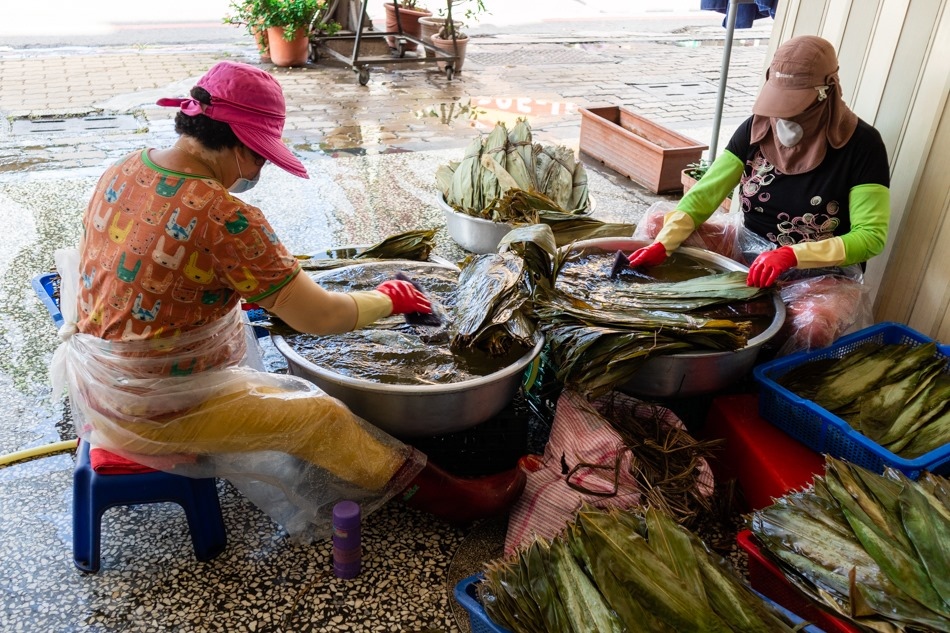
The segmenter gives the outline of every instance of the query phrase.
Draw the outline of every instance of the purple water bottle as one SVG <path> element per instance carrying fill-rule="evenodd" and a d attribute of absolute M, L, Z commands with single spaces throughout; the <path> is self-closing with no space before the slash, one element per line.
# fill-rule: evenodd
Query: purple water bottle
<path fill-rule="evenodd" d="M 360 528 L 361 512 L 358 504 L 351 501 L 340 501 L 333 507 L 333 556 L 334 572 L 337 577 L 345 579 L 353 578 L 359 574 L 361 561 L 361 537 Z"/>

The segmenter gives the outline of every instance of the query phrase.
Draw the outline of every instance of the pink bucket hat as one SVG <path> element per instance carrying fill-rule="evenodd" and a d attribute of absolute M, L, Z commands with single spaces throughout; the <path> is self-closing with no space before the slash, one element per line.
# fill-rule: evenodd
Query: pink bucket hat
<path fill-rule="evenodd" d="M 241 63 L 223 61 L 214 65 L 196 84 L 211 94 L 211 105 L 205 105 L 192 98 L 162 98 L 157 101 L 157 105 L 168 107 L 179 107 L 181 112 L 189 116 L 203 114 L 216 121 L 227 123 L 239 140 L 252 150 L 291 174 L 304 178 L 309 177 L 304 166 L 283 143 L 282 135 L 285 119 L 285 103 L 280 84 L 270 74 L 256 67 Z"/>

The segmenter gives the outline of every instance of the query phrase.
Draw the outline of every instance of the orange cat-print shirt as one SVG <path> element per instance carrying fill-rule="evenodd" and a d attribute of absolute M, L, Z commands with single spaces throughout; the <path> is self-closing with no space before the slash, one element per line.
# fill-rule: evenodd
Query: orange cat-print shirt
<path fill-rule="evenodd" d="M 252 302 L 269 295 L 286 285 L 300 270 L 298 262 L 281 243 L 260 210 L 233 197 L 216 180 L 162 169 L 149 160 L 147 149 L 126 156 L 103 173 L 83 217 L 84 235 L 81 250 L 81 282 L 79 290 L 79 331 L 112 340 L 136 340 L 171 336 L 206 325 L 233 309 L 242 297 Z"/>

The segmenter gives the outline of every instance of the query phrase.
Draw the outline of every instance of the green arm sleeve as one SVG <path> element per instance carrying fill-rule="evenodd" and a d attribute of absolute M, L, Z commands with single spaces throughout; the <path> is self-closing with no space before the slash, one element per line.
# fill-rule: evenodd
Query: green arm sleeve
<path fill-rule="evenodd" d="M 881 184 L 864 184 L 853 187 L 849 193 L 849 209 L 851 228 L 849 232 L 841 237 L 844 244 L 845 258 L 843 265 L 864 262 L 883 251 L 887 239 L 890 211 L 889 189 Z"/>
<path fill-rule="evenodd" d="M 704 175 L 693 188 L 689 190 L 677 205 L 676 209 L 689 215 L 697 227 L 709 218 L 739 182 L 744 170 L 744 162 L 729 151 L 724 151 L 712 164 Z"/>

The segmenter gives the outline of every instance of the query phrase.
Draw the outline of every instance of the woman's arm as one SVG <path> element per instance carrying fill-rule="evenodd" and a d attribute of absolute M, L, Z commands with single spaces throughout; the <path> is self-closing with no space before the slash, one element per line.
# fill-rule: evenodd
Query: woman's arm
<path fill-rule="evenodd" d="M 882 251 L 886 243 L 890 212 L 889 189 L 881 184 L 862 184 L 852 188 L 849 193 L 850 231 L 844 235 L 816 242 L 804 242 L 791 246 L 798 260 L 797 268 L 812 268 L 830 266 L 845 266 L 866 261 Z"/>
<path fill-rule="evenodd" d="M 278 316 L 282 320 L 297 331 L 319 335 L 343 333 L 356 329 L 364 317 L 376 316 L 363 324 L 389 315 L 392 311 L 392 301 L 381 293 L 346 293 L 330 292 L 321 288 L 309 275 L 300 273 L 278 292 L 256 301 L 257 304 Z M 359 306 L 360 299 L 353 295 L 370 295 L 363 306 Z"/>
<path fill-rule="evenodd" d="M 655 242 L 662 243 L 668 254 L 677 249 L 693 231 L 710 217 L 738 183 L 744 170 L 744 162 L 727 150 L 716 159 L 703 176 L 686 194 L 672 211 L 666 214 L 663 227 L 658 234 Z"/>

